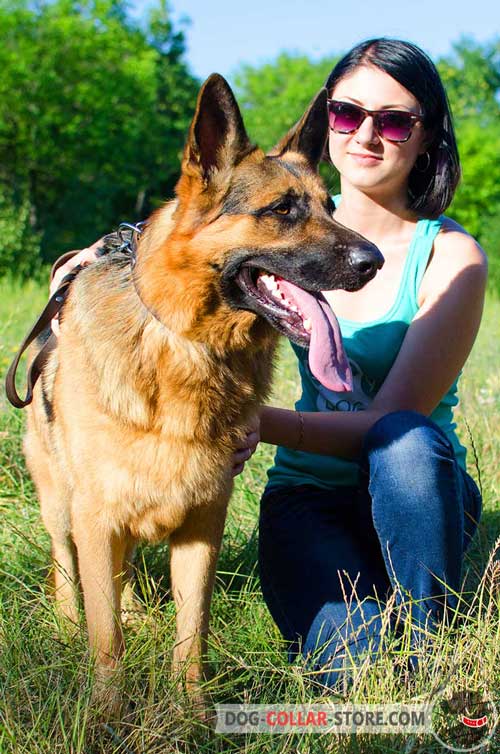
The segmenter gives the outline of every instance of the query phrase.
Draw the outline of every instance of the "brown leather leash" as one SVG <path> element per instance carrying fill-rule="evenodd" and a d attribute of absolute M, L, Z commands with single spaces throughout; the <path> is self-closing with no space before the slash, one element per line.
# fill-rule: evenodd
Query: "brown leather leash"
<path fill-rule="evenodd" d="M 51 332 L 46 341 L 32 361 L 27 371 L 27 388 L 25 397 L 21 398 L 17 391 L 15 381 L 17 369 L 21 358 L 27 349 L 39 335 L 50 329 L 52 319 L 61 312 L 67 297 L 72 282 L 84 267 L 79 264 L 67 275 L 63 279 L 62 283 L 51 297 L 42 312 L 29 332 L 24 339 L 17 353 L 8 370 L 5 383 L 6 394 L 9 401 L 15 408 L 24 408 L 32 402 L 34 387 L 51 352 L 57 346 L 57 337 Z M 143 222 L 136 225 L 122 223 L 117 231 L 104 237 L 102 249 L 98 252 L 99 257 L 108 253 L 120 251 L 129 254 L 132 266 L 134 266 L 138 237 L 142 231 Z M 51 279 L 58 268 L 79 252 L 73 251 L 65 254 L 57 259 L 51 270 Z"/>

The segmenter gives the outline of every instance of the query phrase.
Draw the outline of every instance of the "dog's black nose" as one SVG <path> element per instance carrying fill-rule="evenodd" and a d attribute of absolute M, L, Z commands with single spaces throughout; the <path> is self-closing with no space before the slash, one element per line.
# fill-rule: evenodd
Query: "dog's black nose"
<path fill-rule="evenodd" d="M 349 254 L 349 263 L 356 273 L 365 279 L 371 279 L 384 264 L 384 259 L 381 253 L 373 244 L 369 246 L 360 246 L 351 250 Z"/>

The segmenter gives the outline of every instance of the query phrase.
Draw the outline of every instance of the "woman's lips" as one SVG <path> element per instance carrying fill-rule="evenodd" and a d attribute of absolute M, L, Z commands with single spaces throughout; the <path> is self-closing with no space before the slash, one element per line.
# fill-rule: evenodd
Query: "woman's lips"
<path fill-rule="evenodd" d="M 368 155 L 356 153 L 349 153 L 352 159 L 358 164 L 364 166 L 377 165 L 383 158 L 373 155 Z"/>

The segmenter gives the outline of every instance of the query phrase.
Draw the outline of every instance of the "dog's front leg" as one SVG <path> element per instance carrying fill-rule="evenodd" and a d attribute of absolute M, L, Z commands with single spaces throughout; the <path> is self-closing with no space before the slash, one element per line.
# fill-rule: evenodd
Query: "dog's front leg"
<path fill-rule="evenodd" d="M 204 706 L 204 700 L 199 686 L 205 675 L 204 664 L 205 659 L 210 607 L 217 561 L 221 543 L 228 501 L 224 501 L 194 509 L 182 525 L 170 538 L 172 589 L 177 611 L 177 633 L 173 656 L 173 668 L 176 673 L 185 673 L 186 690 L 194 703 Z"/>
<path fill-rule="evenodd" d="M 75 505 L 76 512 L 73 519 L 73 536 L 77 548 L 80 578 L 82 585 L 90 648 L 96 659 L 96 680 L 94 692 L 94 699 L 100 706 L 104 706 L 107 714 L 118 714 L 121 704 L 118 671 L 120 658 L 123 652 L 124 644 L 120 616 L 121 585 L 125 554 L 127 546 L 127 537 L 114 531 L 95 514 L 84 513 L 87 501 L 82 500 L 80 505 Z"/>

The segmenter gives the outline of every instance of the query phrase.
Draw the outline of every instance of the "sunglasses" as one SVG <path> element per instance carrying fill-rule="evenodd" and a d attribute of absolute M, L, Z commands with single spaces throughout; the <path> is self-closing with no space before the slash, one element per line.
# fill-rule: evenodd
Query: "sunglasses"
<path fill-rule="evenodd" d="M 422 115 L 405 111 L 395 110 L 385 110 L 371 111 L 354 104 L 336 100 L 328 99 L 329 126 L 334 132 L 344 134 L 351 134 L 357 131 L 367 116 L 372 116 L 375 131 L 382 139 L 394 142 L 406 142 L 410 138 L 414 125 L 423 119 Z"/>

